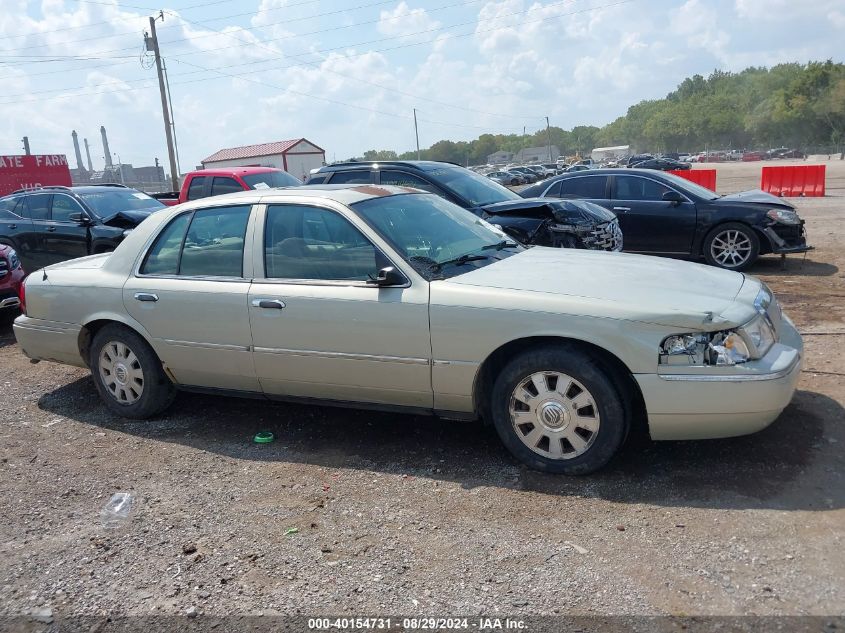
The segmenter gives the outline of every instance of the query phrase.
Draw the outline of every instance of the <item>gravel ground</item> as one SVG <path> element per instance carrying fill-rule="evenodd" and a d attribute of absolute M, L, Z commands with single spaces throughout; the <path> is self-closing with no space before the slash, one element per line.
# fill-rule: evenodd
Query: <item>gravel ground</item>
<path fill-rule="evenodd" d="M 845 611 L 845 481 L 843 473 L 845 381 L 845 294 L 841 237 L 845 232 L 845 166 L 833 164 L 827 199 L 797 201 L 817 250 L 780 268 L 778 258 L 765 258 L 751 271 L 771 284 L 806 337 L 806 368 L 793 402 L 773 425 L 755 436 L 717 441 L 658 443 L 635 437 L 606 471 L 583 479 L 548 476 L 525 470 L 511 459 L 488 426 L 380 413 L 288 405 L 183 394 L 164 418 L 142 423 L 121 420 L 104 410 L 86 371 L 46 363 L 31 365 L 18 351 L 8 323 L 0 329 L 0 616 L 34 615 L 44 621 L 70 615 L 141 614 L 505 614 L 842 615 Z M 102 527 L 98 512 L 115 491 L 132 492 L 135 501 L 126 527 L 112 532 Z M 760 165 L 720 165 L 720 190 L 755 187 Z M 273 430 L 278 440 L 267 446 L 250 442 L 258 430 Z"/>

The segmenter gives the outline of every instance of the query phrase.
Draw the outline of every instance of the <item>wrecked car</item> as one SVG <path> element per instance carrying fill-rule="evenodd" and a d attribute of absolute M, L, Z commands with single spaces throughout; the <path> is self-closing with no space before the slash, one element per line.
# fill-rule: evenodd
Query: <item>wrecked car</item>
<path fill-rule="evenodd" d="M 361 184 L 401 186 L 424 190 L 436 194 L 470 211 L 488 221 L 522 244 L 610 251 L 620 251 L 623 246 L 623 233 L 614 214 L 597 205 L 581 201 L 566 201 L 547 199 L 527 199 L 486 177 L 454 164 L 434 161 L 386 161 L 382 162 L 344 162 L 321 167 L 312 171 L 306 184 Z"/>
<path fill-rule="evenodd" d="M 123 239 L 127 233 L 151 214 L 166 207 L 145 193 L 117 184 L 69 187 L 51 186 L 17 191 L 0 199 L 0 242 L 15 249 L 26 271 L 33 271 L 64 260 L 112 251 Z"/>
<path fill-rule="evenodd" d="M 625 238 L 624 251 L 705 260 L 708 264 L 729 270 L 742 271 L 755 262 L 760 255 L 803 253 L 813 248 L 807 244 L 804 222 L 790 202 L 760 190 L 722 196 L 706 188 L 670 173 L 645 169 L 629 168 L 625 169 L 605 169 L 577 174 L 565 174 L 524 189 L 520 194 L 534 200 L 538 198 L 590 201 L 610 210 L 616 215 Z"/>

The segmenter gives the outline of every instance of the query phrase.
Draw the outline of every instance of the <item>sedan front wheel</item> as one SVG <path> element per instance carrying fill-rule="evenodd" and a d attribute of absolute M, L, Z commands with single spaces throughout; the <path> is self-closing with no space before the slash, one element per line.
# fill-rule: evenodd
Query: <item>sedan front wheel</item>
<path fill-rule="evenodd" d="M 706 261 L 710 264 L 725 269 L 736 271 L 744 270 L 758 258 L 760 245 L 759 239 L 753 229 L 744 224 L 738 223 L 726 223 L 715 228 L 706 236 L 704 244 L 704 253 Z"/>
<path fill-rule="evenodd" d="M 620 448 L 627 434 L 627 422 L 622 399 L 604 369 L 591 356 L 575 346 L 565 344 L 552 347 L 529 350 L 518 356 L 506 365 L 494 383 L 492 397 L 492 417 L 500 438 L 511 453 L 528 467 L 548 472 L 575 475 L 589 474 L 603 467 Z"/>

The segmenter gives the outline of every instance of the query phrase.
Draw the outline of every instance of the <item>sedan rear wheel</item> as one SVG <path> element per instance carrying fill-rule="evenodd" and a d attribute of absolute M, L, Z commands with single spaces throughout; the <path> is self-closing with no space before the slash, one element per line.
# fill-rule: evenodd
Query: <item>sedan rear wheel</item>
<path fill-rule="evenodd" d="M 603 467 L 620 448 L 627 434 L 628 423 L 622 398 L 612 382 L 606 369 L 593 357 L 577 346 L 562 344 L 551 347 L 530 349 L 510 361 L 502 370 L 493 386 L 491 414 L 498 433 L 504 444 L 515 457 L 528 466 L 542 471 L 575 475 L 588 474 Z"/>
<path fill-rule="evenodd" d="M 175 396 L 175 388 L 163 370 L 161 362 L 147 342 L 137 333 L 122 325 L 112 324 L 101 328 L 94 337 L 91 345 L 89 364 L 98 392 L 108 408 L 119 415 L 129 418 L 142 419 L 157 415 L 169 406 Z"/>
<path fill-rule="evenodd" d="M 759 240 L 753 229 L 743 224 L 737 223 L 728 223 L 715 228 L 708 235 L 705 239 L 704 249 L 707 262 L 712 265 L 731 270 L 739 271 L 745 269 L 755 261 L 759 254 Z"/>

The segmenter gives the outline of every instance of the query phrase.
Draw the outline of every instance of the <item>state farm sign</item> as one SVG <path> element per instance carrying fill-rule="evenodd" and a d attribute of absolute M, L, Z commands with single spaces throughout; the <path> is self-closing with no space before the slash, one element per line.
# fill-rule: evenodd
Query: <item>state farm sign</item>
<path fill-rule="evenodd" d="M 66 155 L 0 155 L 0 195 L 5 195 L 19 189 L 26 189 L 52 185 L 71 186 L 72 182 Z"/>

